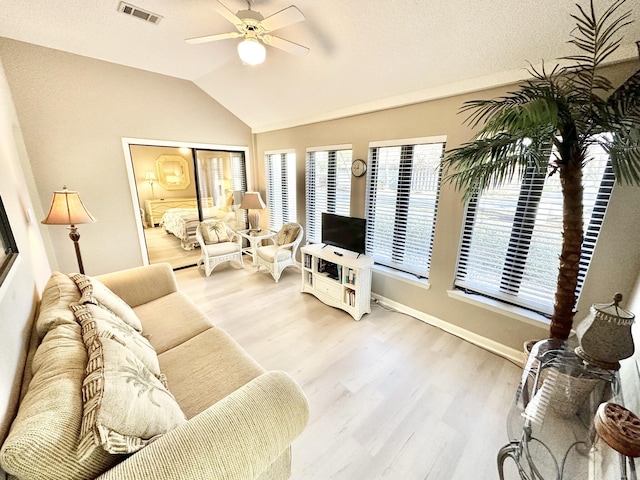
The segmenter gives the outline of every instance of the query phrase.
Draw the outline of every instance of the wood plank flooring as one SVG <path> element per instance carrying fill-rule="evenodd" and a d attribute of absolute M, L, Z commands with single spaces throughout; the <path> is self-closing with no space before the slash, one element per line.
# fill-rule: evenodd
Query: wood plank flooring
<path fill-rule="evenodd" d="M 161 227 L 145 228 L 144 231 L 149 258 L 149 262 L 153 264 L 165 262 L 169 263 L 175 268 L 180 268 L 191 265 L 195 265 L 200 255 L 200 249 L 198 248 L 188 251 L 181 248 L 179 239 L 172 234 L 167 234 L 165 230 Z"/>
<path fill-rule="evenodd" d="M 357 322 L 344 312 L 325 305 L 311 295 L 300 293 L 300 272 L 294 268 L 287 268 L 277 285 L 264 269 L 257 274 L 246 257 L 244 270 L 230 266 L 219 267 L 207 279 L 202 269 L 190 268 L 175 272 L 180 288 L 186 293 L 267 369 L 286 370 L 300 383 L 309 400 L 311 416 L 308 427 L 293 444 L 292 480 L 370 480 L 385 479 L 396 480 L 497 479 L 496 456 L 499 448 L 507 442 L 506 419 L 522 370 L 508 361 L 411 317 L 390 311 L 374 303 L 371 312 Z M 507 465 L 507 478 L 519 478 L 513 465 Z"/>

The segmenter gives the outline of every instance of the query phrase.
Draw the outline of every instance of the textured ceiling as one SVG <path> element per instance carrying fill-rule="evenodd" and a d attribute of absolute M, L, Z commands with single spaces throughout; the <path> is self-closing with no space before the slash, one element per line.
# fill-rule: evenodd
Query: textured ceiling
<path fill-rule="evenodd" d="M 134 0 L 127 2 L 164 17 L 157 26 L 118 12 L 119 0 L 0 0 L 0 35 L 31 43 L 193 81 L 257 132 L 296 125 L 410 103 L 515 81 L 526 76 L 527 63 L 549 62 L 572 51 L 566 40 L 575 23 L 570 14 L 577 11 L 572 0 L 317 0 L 255 0 L 252 7 L 266 17 L 294 3 L 305 15 L 306 21 L 279 30 L 274 34 L 311 48 L 307 56 L 299 58 L 268 46 L 266 63 L 254 67 L 242 65 L 236 53 L 236 39 L 196 45 L 185 44 L 184 38 L 233 31 L 233 26 L 216 12 L 216 0 Z M 626 30 L 625 40 L 615 59 L 637 58 L 636 40 L 640 40 L 640 0 L 627 0 L 627 8 L 633 11 L 634 24 Z M 247 9 L 247 2 L 242 0 L 221 0 L 232 11 Z M 596 8 L 601 9 L 611 1 L 595 0 Z"/>

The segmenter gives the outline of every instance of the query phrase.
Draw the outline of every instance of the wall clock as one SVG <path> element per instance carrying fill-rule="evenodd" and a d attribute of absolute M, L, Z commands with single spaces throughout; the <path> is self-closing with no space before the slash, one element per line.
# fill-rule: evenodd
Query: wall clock
<path fill-rule="evenodd" d="M 352 173 L 355 177 L 359 177 L 363 176 L 366 172 L 367 168 L 367 165 L 364 160 L 360 159 L 355 159 L 352 163 L 351 169 Z"/>

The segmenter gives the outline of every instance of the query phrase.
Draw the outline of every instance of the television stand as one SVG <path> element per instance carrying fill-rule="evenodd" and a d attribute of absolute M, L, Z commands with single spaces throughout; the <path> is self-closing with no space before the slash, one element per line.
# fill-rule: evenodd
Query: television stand
<path fill-rule="evenodd" d="M 356 320 L 360 320 L 363 315 L 371 312 L 370 302 L 371 294 L 371 283 L 373 260 L 369 257 L 359 254 L 356 258 L 331 249 L 325 250 L 322 244 L 311 244 L 301 248 L 302 262 L 302 279 L 301 292 L 310 293 L 327 305 L 342 309 L 348 313 Z"/>

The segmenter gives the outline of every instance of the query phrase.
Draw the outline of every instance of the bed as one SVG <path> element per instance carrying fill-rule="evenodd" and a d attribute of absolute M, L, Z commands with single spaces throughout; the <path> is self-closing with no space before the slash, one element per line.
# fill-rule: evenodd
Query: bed
<path fill-rule="evenodd" d="M 173 234 L 180 240 L 182 249 L 191 250 L 198 244 L 195 235 L 197 227 L 200 221 L 198 215 L 198 210 L 195 208 L 172 208 L 164 212 L 159 225 L 169 234 Z M 243 216 L 243 212 L 238 209 L 235 210 L 231 207 L 210 207 L 202 209 L 203 219 L 216 219 L 223 220 L 232 230 L 245 229 Z"/>

